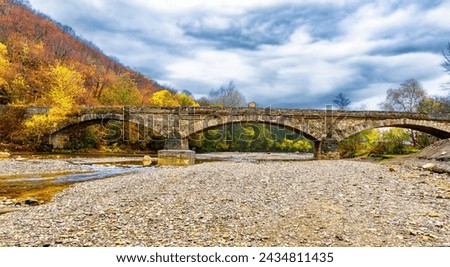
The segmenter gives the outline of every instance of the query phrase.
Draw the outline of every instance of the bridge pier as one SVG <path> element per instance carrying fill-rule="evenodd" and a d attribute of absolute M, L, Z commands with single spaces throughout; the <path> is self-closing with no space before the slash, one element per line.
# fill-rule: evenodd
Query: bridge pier
<path fill-rule="evenodd" d="M 53 148 L 54 149 L 64 149 L 65 146 L 70 139 L 70 137 L 69 135 L 65 133 L 57 132 L 58 133 L 51 134 L 49 137 L 49 143 Z"/>
<path fill-rule="evenodd" d="M 338 151 L 338 141 L 333 139 L 325 139 L 323 140 L 314 142 L 315 146 L 314 157 L 319 160 L 327 160 L 340 159 L 340 155 Z"/>
<path fill-rule="evenodd" d="M 192 165 L 195 164 L 195 152 L 189 149 L 188 144 L 188 140 L 180 138 L 173 137 L 166 140 L 165 143 L 164 149 L 158 151 L 158 165 L 184 166 Z"/>

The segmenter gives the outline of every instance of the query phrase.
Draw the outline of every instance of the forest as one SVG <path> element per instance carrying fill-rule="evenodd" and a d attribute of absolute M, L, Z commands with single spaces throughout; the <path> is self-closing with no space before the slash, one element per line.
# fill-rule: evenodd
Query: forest
<path fill-rule="evenodd" d="M 20 1 L 8 0 L 0 0 L 0 103 L 2 107 L 0 131 L 0 140 L 15 147 L 34 149 L 40 142 L 46 130 L 59 121 L 64 120 L 67 115 L 75 112 L 84 106 L 117 105 L 142 105 L 149 104 L 152 94 L 164 88 L 149 78 L 132 70 L 102 53 L 95 45 L 77 36 L 70 27 L 57 23 L 50 18 L 31 9 Z M 36 116 L 30 119 L 24 117 L 23 108 L 28 106 L 49 106 L 51 110 L 48 116 Z"/>
<path fill-rule="evenodd" d="M 33 10 L 26 4 L 18 0 L 0 0 L 0 122 L 0 150 L 19 151 L 52 151 L 44 141 L 51 129 L 57 124 L 66 120 L 70 115 L 75 114 L 83 107 L 138 105 L 173 106 L 245 107 L 247 103 L 244 96 L 232 81 L 216 90 L 212 89 L 207 97 L 195 99 L 189 91 L 179 91 L 166 87 L 110 58 L 92 43 L 79 37 L 72 29 L 53 20 L 49 17 Z M 228 125 L 199 134 L 190 140 L 190 148 L 199 152 L 222 151 L 268 151 L 313 152 L 313 143 L 301 135 L 282 128 L 260 124 L 241 124 L 239 125 Z M 340 152 L 343 157 L 376 156 L 391 154 L 402 154 L 414 151 L 432 142 L 433 138 L 425 134 L 402 129 L 388 129 L 383 131 L 375 130 L 365 131 L 340 143 Z M 162 148 L 164 142 L 149 132 L 147 140 L 136 138 L 126 142 L 118 138 L 102 139 L 112 129 L 122 128 L 121 122 L 110 122 L 106 127 L 95 125 L 72 132 L 65 151 L 87 151 L 94 150 L 110 152 L 119 152 L 133 150 L 155 151 Z M 388 90 L 386 100 L 380 104 L 380 109 L 391 111 L 416 112 L 448 114 L 450 110 L 449 98 L 428 96 L 420 83 L 413 78 L 401 84 L 398 88 Z M 340 92 L 332 101 L 337 109 L 346 110 L 352 101 Z M 50 107 L 48 114 L 26 115 L 25 110 L 27 106 L 41 106 Z M 444 53 L 443 67 L 450 73 L 450 45 Z M 136 128 L 130 129 L 136 132 Z"/>

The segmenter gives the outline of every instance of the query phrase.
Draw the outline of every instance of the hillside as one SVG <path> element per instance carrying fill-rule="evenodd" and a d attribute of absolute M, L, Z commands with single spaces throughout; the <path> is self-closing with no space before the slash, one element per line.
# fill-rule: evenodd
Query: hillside
<path fill-rule="evenodd" d="M 161 89 L 157 83 L 139 73 L 133 71 L 105 55 L 93 44 L 78 37 L 70 27 L 59 24 L 48 17 L 32 10 L 27 6 L 16 0 L 0 0 L 0 104 L 39 105 L 52 105 L 48 99 L 51 84 L 54 78 L 51 74 L 57 65 L 79 75 L 84 91 L 78 97 L 77 101 L 79 105 L 98 105 L 145 104 L 151 94 Z M 127 99 L 122 94 L 128 94 Z"/>

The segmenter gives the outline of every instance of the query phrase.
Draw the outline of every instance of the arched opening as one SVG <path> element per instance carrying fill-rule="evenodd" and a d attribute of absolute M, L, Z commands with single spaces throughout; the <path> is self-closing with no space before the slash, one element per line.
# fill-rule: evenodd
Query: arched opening
<path fill-rule="evenodd" d="M 86 120 L 78 123 L 65 126 L 54 132 L 50 136 L 50 143 L 54 148 L 74 151 L 97 150 L 104 152 L 118 152 L 130 150 L 145 151 L 155 152 L 164 147 L 164 142 L 165 138 L 150 128 L 146 127 L 142 121 L 136 120 L 125 121 L 118 117 L 106 117 L 100 119 L 98 118 Z"/>
<path fill-rule="evenodd" d="M 190 149 L 200 153 L 205 152 L 220 152 L 224 151 L 243 152 L 298 152 L 309 153 L 313 152 L 316 138 L 306 132 L 290 126 L 268 122 L 254 121 L 240 121 L 238 122 L 231 122 L 210 126 L 192 133 L 187 137 Z"/>
<path fill-rule="evenodd" d="M 353 126 L 343 130 L 336 131 L 336 136 L 339 137 L 338 141 L 345 139 L 351 136 L 359 133 L 365 130 L 387 127 L 393 127 L 409 129 L 418 131 L 426 133 L 441 139 L 445 139 L 450 138 L 450 129 L 445 123 L 441 122 L 429 121 L 415 120 L 410 120 L 405 122 L 403 119 L 395 119 L 397 120 L 382 121 L 366 122 L 359 124 Z"/>
<path fill-rule="evenodd" d="M 372 127 L 368 127 L 349 136 L 339 142 L 339 152 L 343 158 L 364 157 L 389 158 L 399 155 L 403 155 L 417 152 L 438 140 L 443 139 L 450 138 L 450 133 L 433 127 L 409 124 L 393 124 L 388 126 Z"/>

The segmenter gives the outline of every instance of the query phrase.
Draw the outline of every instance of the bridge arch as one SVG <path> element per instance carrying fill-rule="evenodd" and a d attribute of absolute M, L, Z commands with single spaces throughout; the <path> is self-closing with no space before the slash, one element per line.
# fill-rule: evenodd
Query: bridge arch
<path fill-rule="evenodd" d="M 416 130 L 435 136 L 442 139 L 450 138 L 450 126 L 444 122 L 423 120 L 405 119 L 389 119 L 385 120 L 381 120 L 365 121 L 342 129 L 338 127 L 334 130 L 334 136 L 337 141 L 341 141 L 349 137 L 359 133 L 365 130 L 387 127 L 395 127 Z"/>
<path fill-rule="evenodd" d="M 154 135 L 161 136 L 162 134 L 149 126 L 148 122 L 144 121 L 142 116 L 136 115 L 132 115 L 128 118 L 124 118 L 123 114 L 107 113 L 109 114 L 84 114 L 77 118 L 76 120 L 72 119 L 58 125 L 53 129 L 49 135 L 49 144 L 52 144 L 54 148 L 63 148 L 65 142 L 67 142 L 69 138 L 68 136 L 64 134 L 65 131 L 73 129 L 82 129 L 94 125 L 105 125 L 110 121 L 114 121 L 127 122 L 133 124 L 137 126 L 139 131 L 139 138 L 146 139 L 146 133 L 150 132 Z M 121 132 L 122 137 L 126 139 L 127 137 L 125 132 Z"/>
<path fill-rule="evenodd" d="M 211 116 L 207 118 L 190 123 L 187 128 L 188 130 L 180 135 L 182 136 L 180 137 L 188 139 L 195 135 L 208 130 L 215 129 L 229 125 L 261 124 L 281 127 L 302 135 L 308 139 L 315 142 L 321 139 L 320 132 L 302 119 L 287 117 L 260 116 L 248 115 L 242 115 L 240 116 L 228 116 L 224 117 L 216 116 Z"/>

